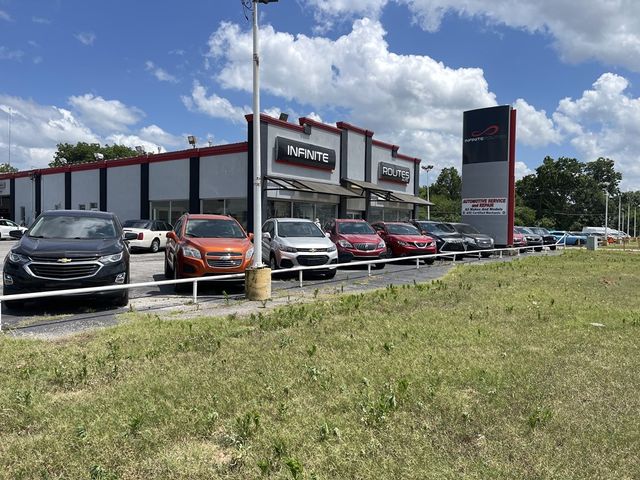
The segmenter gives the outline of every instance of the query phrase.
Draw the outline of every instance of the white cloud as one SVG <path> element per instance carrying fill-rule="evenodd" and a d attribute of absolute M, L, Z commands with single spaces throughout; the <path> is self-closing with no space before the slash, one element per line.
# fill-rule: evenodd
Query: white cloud
<path fill-rule="evenodd" d="M 190 111 L 203 113 L 215 118 L 221 118 L 230 120 L 235 123 L 240 123 L 244 122 L 244 115 L 252 111 L 247 107 L 241 108 L 232 105 L 230 101 L 215 94 L 212 94 L 207 97 L 207 90 L 200 83 L 196 81 L 193 86 L 191 96 L 183 96 L 181 97 L 184 104 Z"/>
<path fill-rule="evenodd" d="M 154 76 L 155 76 L 157 80 L 162 81 L 173 83 L 178 83 L 178 79 L 163 69 L 157 66 L 151 61 L 145 61 L 145 68 L 147 71 L 151 71 Z"/>
<path fill-rule="evenodd" d="M 519 180 L 526 176 L 534 173 L 534 171 L 528 167 L 525 163 L 520 161 L 516 161 L 515 166 L 515 176 L 516 180 Z"/>
<path fill-rule="evenodd" d="M 635 71 L 640 71 L 640 3 L 636 0 L 619 0 L 577 3 L 573 0 L 513 0 L 498 2 L 480 0 L 306 0 L 307 5 L 314 9 L 319 30 L 330 29 L 335 21 L 361 17 L 379 18 L 381 11 L 391 1 L 408 7 L 417 23 L 427 31 L 433 32 L 438 30 L 445 16 L 453 14 L 463 17 L 483 20 L 489 25 L 500 25 L 550 37 L 562 60 L 573 62 L 595 59 L 606 64 L 624 66 Z"/>
<path fill-rule="evenodd" d="M 584 91 L 581 97 L 577 99 L 566 98 L 561 100 L 553 118 L 565 136 L 569 139 L 571 144 L 582 156 L 582 161 L 591 161 L 601 156 L 615 160 L 617 170 L 623 174 L 622 188 L 640 188 L 640 164 L 637 160 L 640 149 L 640 98 L 634 98 L 627 93 L 628 79 L 612 73 L 605 73 L 593 84 L 592 89 Z"/>
<path fill-rule="evenodd" d="M 545 146 L 551 144 L 559 144 L 562 140 L 560 133 L 555 127 L 553 121 L 549 118 L 544 110 L 539 111 L 529 104 L 523 99 L 517 99 L 513 106 L 517 111 L 516 123 L 517 125 L 517 141 L 525 145 L 535 147 Z"/>
<path fill-rule="evenodd" d="M 106 100 L 99 96 L 95 96 L 91 94 L 87 94 L 80 96 L 74 96 L 70 97 L 69 102 L 79 113 L 80 118 L 90 126 L 97 129 L 102 132 L 106 131 L 123 130 L 129 126 L 138 122 L 145 115 L 142 111 L 135 107 L 130 107 L 117 100 Z"/>
<path fill-rule="evenodd" d="M 148 153 L 162 153 L 167 150 L 161 145 L 143 138 L 137 135 L 117 134 L 111 134 L 104 139 L 107 144 L 112 144 L 123 145 L 132 148 L 139 146 L 143 147 L 144 151 Z"/>
<path fill-rule="evenodd" d="M 93 45 L 96 38 L 96 34 L 89 32 L 82 32 L 75 34 L 74 37 L 83 44 L 87 46 L 91 46 Z"/>
<path fill-rule="evenodd" d="M 20 60 L 24 56 L 24 52 L 20 50 L 12 50 L 4 46 L 0 46 L 0 60 Z"/>
<path fill-rule="evenodd" d="M 147 141 L 166 146 L 178 146 L 184 143 L 184 136 L 177 136 L 167 132 L 158 126 L 154 124 L 141 128 L 138 134 L 141 138 Z"/>
<path fill-rule="evenodd" d="M 1 10 L 0 11 L 0 20 L 9 21 L 9 22 L 13 21 L 12 17 L 5 11 Z"/>

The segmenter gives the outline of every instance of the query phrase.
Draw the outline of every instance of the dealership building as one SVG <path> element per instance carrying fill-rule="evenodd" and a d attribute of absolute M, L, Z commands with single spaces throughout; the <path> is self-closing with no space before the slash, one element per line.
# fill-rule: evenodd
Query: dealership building
<path fill-rule="evenodd" d="M 0 214 L 28 226 L 41 211 L 60 209 L 78 209 L 112 211 L 121 219 L 159 219 L 174 223 L 184 212 L 228 214 L 239 220 L 249 231 L 253 231 L 253 178 L 253 115 L 247 115 L 247 142 L 157 154 L 145 154 L 130 158 L 109 160 L 0 175 Z M 398 153 L 398 146 L 374 139 L 373 132 L 342 122 L 333 126 L 302 117 L 296 124 L 262 114 L 260 118 L 261 140 L 262 218 L 279 217 L 319 218 L 323 222 L 333 218 L 363 218 L 371 222 L 405 220 L 416 216 L 418 206 L 430 204 L 418 196 L 420 159 Z"/>

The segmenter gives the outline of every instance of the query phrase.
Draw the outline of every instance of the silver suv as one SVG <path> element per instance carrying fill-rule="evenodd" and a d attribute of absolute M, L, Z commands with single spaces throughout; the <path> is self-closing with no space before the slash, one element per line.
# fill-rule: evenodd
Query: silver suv
<path fill-rule="evenodd" d="M 274 218 L 266 221 L 263 225 L 262 251 L 263 261 L 268 264 L 273 270 L 281 268 L 293 268 L 299 266 L 315 266 L 336 264 L 338 256 L 336 246 L 321 230 L 312 220 L 293 218 Z M 320 270 L 326 278 L 333 278 L 336 273 L 336 268 Z"/>

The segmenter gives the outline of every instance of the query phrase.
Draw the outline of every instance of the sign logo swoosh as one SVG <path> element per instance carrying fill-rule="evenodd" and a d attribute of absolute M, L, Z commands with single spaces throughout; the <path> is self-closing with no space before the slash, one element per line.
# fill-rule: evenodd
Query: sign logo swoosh
<path fill-rule="evenodd" d="M 499 131 L 499 126 L 497 125 L 490 125 L 483 130 L 481 131 L 475 131 L 471 133 L 472 138 L 473 137 L 488 136 L 496 135 Z"/>

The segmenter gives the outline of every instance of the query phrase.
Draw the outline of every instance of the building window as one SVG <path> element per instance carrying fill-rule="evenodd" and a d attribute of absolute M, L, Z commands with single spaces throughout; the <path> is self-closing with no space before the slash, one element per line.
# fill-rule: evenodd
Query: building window
<path fill-rule="evenodd" d="M 247 202 L 246 198 L 237 198 L 235 199 L 210 199 L 202 200 L 201 211 L 206 214 L 214 214 L 229 215 L 236 219 L 245 229 L 247 225 L 247 218 L 248 214 L 247 209 Z"/>
<path fill-rule="evenodd" d="M 20 208 L 20 220 L 23 225 L 26 221 L 26 207 L 22 206 Z"/>
<path fill-rule="evenodd" d="M 79 210 L 86 210 L 86 205 L 84 204 L 79 204 Z"/>
<path fill-rule="evenodd" d="M 282 218 L 286 217 L 303 218 L 312 220 L 319 219 L 322 225 L 336 218 L 337 214 L 337 205 L 326 203 L 316 203 L 273 200 L 268 200 L 268 214 L 269 218 Z"/>
<path fill-rule="evenodd" d="M 291 206 L 292 202 L 287 201 L 269 200 L 268 203 L 268 218 L 277 218 L 292 217 Z"/>
<path fill-rule="evenodd" d="M 188 200 L 171 200 L 169 201 L 154 201 L 150 202 L 151 219 L 164 221 L 173 225 L 183 214 L 188 212 Z"/>
<path fill-rule="evenodd" d="M 99 210 L 98 209 L 98 203 L 92 202 L 90 204 L 90 210 L 95 211 Z"/>

